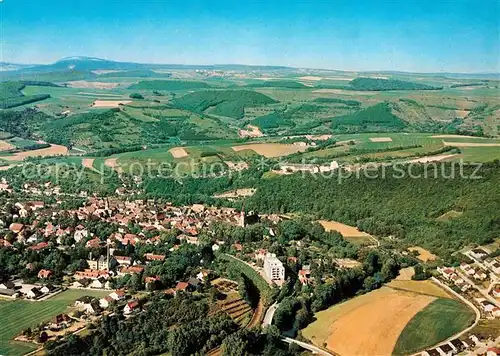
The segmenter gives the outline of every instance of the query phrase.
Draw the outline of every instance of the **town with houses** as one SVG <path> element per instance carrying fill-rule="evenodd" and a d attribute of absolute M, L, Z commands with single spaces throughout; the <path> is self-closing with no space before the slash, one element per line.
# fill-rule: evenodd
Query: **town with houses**
<path fill-rule="evenodd" d="M 266 239 L 272 239 L 279 223 L 291 217 L 277 214 L 256 214 L 227 207 L 218 207 L 195 204 L 187 206 L 175 206 L 171 203 L 145 199 L 129 200 L 117 191 L 115 197 L 79 196 L 85 200 L 80 206 L 68 209 L 60 208 L 67 197 L 48 183 L 44 187 L 25 186 L 23 191 L 38 194 L 43 200 L 21 200 L 10 203 L 9 212 L 3 211 L 0 220 L 4 232 L 0 242 L 0 249 L 29 251 L 32 260 L 37 261 L 37 255 L 53 250 L 66 251 L 77 249 L 85 253 L 74 268 L 65 268 L 61 271 L 40 267 L 40 262 L 27 262 L 24 267 L 27 272 L 21 275 L 10 275 L 4 272 L 0 277 L 0 298 L 40 302 L 69 291 L 77 291 L 81 295 L 70 305 L 75 311 L 70 315 L 65 313 L 59 314 L 44 323 L 43 331 L 48 338 L 60 337 L 67 332 L 76 332 L 105 315 L 119 313 L 128 319 L 148 307 L 146 294 L 159 291 L 172 297 L 180 293 L 196 293 L 212 283 L 217 273 L 208 268 L 194 268 L 189 278 L 167 282 L 160 276 L 153 273 L 171 254 L 185 246 L 209 245 L 210 252 L 226 254 L 251 267 L 273 288 L 280 289 L 287 281 L 286 269 L 295 265 L 298 283 L 304 287 L 312 287 L 319 277 L 323 282 L 331 278 L 325 269 L 320 277 L 313 269 L 324 262 L 320 259 L 309 258 L 307 263 L 300 263 L 297 256 L 278 255 L 262 247 L 254 248 L 255 244 L 215 238 L 214 227 L 219 224 L 241 228 L 250 227 L 256 222 L 266 222 Z M 466 261 L 456 266 L 438 266 L 432 273 L 432 280 L 455 295 L 477 312 L 477 320 L 500 319 L 500 258 L 481 246 L 462 252 Z M 497 341 L 465 332 L 459 336 L 421 353 L 425 356 L 445 356 L 459 354 L 483 354 L 490 356 L 499 354 L 499 350 L 492 346 Z M 354 258 L 336 258 L 331 263 L 338 268 L 348 269 L 361 266 Z M 15 339 L 27 342 L 40 342 L 33 333 L 24 332 Z M 293 246 L 299 251 L 308 251 L 309 246 L 298 240 Z M 96 234 L 96 223 L 102 227 L 113 226 L 111 230 L 104 229 L 106 236 Z M 4 180 L 0 189 L 10 193 L 8 183 Z M 46 196 L 56 197 L 55 202 L 47 202 Z M 408 255 L 408 251 L 403 251 L 401 255 Z M 286 169 L 294 171 L 293 166 Z"/>

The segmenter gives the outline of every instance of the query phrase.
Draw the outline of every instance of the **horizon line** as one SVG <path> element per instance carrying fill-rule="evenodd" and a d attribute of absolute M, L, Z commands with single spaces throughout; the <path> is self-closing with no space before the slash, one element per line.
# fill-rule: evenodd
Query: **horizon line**
<path fill-rule="evenodd" d="M 64 60 L 69 60 L 73 58 L 92 59 L 121 63 L 127 63 L 143 65 L 158 65 L 197 66 L 237 66 L 260 67 L 281 67 L 302 70 L 306 70 L 348 72 L 375 73 L 379 73 L 383 72 L 394 73 L 423 74 L 459 74 L 472 75 L 476 74 L 481 75 L 500 75 L 500 71 L 496 72 L 482 71 L 465 72 L 445 71 L 428 72 L 422 71 L 410 71 L 394 69 L 368 69 L 364 70 L 354 69 L 339 69 L 315 67 L 297 67 L 288 65 L 270 64 L 253 64 L 231 63 L 194 64 L 186 63 L 147 62 L 140 62 L 124 60 L 116 60 L 99 57 L 89 56 L 77 56 L 68 56 L 52 62 L 44 63 L 27 63 L 7 61 L 0 61 L 0 63 L 4 63 L 16 65 L 33 66 L 48 66 Z"/>

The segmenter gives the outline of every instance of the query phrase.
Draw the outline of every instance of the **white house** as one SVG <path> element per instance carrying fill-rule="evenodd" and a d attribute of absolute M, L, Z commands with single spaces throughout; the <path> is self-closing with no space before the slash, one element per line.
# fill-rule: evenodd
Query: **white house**
<path fill-rule="evenodd" d="M 109 297 L 116 301 L 119 301 L 125 299 L 125 292 L 122 290 L 117 290 L 109 294 Z"/>
<path fill-rule="evenodd" d="M 267 254 L 264 260 L 264 271 L 269 280 L 274 280 L 283 281 L 285 278 L 285 269 L 281 261 L 277 258 L 275 254 Z"/>
<path fill-rule="evenodd" d="M 113 301 L 113 300 L 110 296 L 106 296 L 106 297 L 100 299 L 99 302 L 99 306 L 104 309 L 108 308 Z"/>

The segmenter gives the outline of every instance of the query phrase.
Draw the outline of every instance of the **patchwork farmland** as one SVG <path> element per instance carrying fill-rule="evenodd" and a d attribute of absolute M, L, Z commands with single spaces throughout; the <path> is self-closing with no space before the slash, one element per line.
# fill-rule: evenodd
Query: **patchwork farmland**
<path fill-rule="evenodd" d="M 425 348 L 443 340 L 470 325 L 474 319 L 474 313 L 460 302 L 450 298 L 448 294 L 430 292 L 424 288 L 412 286 L 405 289 L 401 288 L 396 284 L 394 288 L 390 285 L 327 309 L 316 314 L 316 320 L 302 331 L 302 335 L 318 346 L 326 345 L 326 348 L 341 355 L 377 355 L 408 354 Z M 432 326 L 424 327 L 423 321 L 429 322 Z M 455 313 L 460 313 L 461 317 L 457 318 Z M 436 334 L 433 330 L 440 330 Z"/>

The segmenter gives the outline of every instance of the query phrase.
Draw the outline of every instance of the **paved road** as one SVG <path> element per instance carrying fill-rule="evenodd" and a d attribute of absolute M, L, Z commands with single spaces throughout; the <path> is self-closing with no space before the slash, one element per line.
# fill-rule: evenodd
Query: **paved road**
<path fill-rule="evenodd" d="M 334 354 L 328 352 L 313 345 L 303 342 L 293 339 L 286 337 L 285 336 L 282 340 L 287 343 L 292 344 L 290 343 L 294 343 L 309 351 L 310 351 L 314 354 L 317 354 L 325 356 L 334 356 Z"/>
<path fill-rule="evenodd" d="M 274 304 L 270 306 L 266 312 L 262 325 L 263 327 L 271 325 L 273 320 L 274 314 L 279 305 L 276 301 Z"/>

